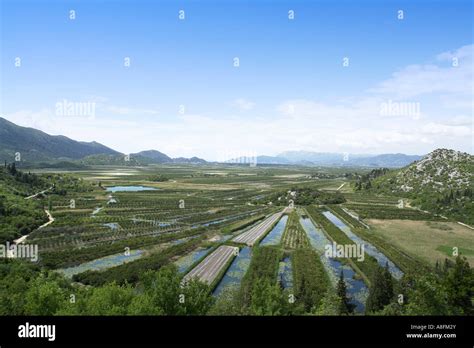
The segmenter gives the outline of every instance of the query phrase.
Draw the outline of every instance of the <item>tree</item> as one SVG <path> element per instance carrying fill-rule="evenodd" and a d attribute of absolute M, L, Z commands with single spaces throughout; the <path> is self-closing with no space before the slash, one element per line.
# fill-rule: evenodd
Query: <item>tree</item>
<path fill-rule="evenodd" d="M 283 299 L 282 292 L 278 284 L 272 284 L 267 280 L 259 282 L 256 282 L 253 287 L 251 300 L 250 307 L 250 315 L 283 315 L 283 309 L 286 305 L 286 301 L 287 300 Z"/>
<path fill-rule="evenodd" d="M 370 289 L 366 304 L 366 312 L 374 312 L 382 310 L 384 306 L 388 305 L 393 297 L 393 280 L 388 267 L 388 262 L 385 267 L 386 268 L 377 267 L 372 280 Z"/>
<path fill-rule="evenodd" d="M 15 176 L 17 172 L 16 168 L 16 164 L 13 162 L 12 164 L 7 166 L 7 168 L 9 172 L 12 176 Z"/>
<path fill-rule="evenodd" d="M 335 293 L 333 288 L 329 288 L 324 297 L 322 298 L 321 303 L 318 308 L 313 308 L 312 313 L 319 315 L 333 315 L 331 316 L 341 315 L 340 309 L 344 307 L 340 298 L 337 293 Z"/>
<path fill-rule="evenodd" d="M 26 302 L 25 295 L 29 288 L 29 283 L 32 278 L 36 277 L 33 264 L 25 262 L 21 260 L 10 259 L 0 262 L 0 315 L 25 315 L 25 304 Z"/>
<path fill-rule="evenodd" d="M 192 280 L 185 285 L 181 283 L 181 275 L 175 265 L 169 265 L 161 268 L 159 271 L 150 271 L 145 273 L 141 285 L 146 295 L 150 297 L 150 301 L 154 309 L 151 312 L 158 314 L 171 315 L 204 315 L 211 307 L 214 301 L 209 286 L 196 280 Z"/>
<path fill-rule="evenodd" d="M 351 313 L 354 311 L 355 305 L 354 305 L 350 303 L 350 299 L 347 295 L 346 283 L 345 282 L 343 272 L 341 269 L 339 280 L 337 284 L 337 288 L 336 292 L 340 302 L 339 303 L 339 314 L 343 315 L 344 314 L 346 315 Z"/>
<path fill-rule="evenodd" d="M 25 314 L 30 315 L 54 315 L 63 306 L 66 299 L 66 295 L 59 285 L 55 280 L 49 278 L 44 274 L 40 274 L 37 278 L 28 284 L 28 289 L 25 296 L 26 301 L 25 306 Z"/>
<path fill-rule="evenodd" d="M 176 268 L 171 265 L 163 267 L 158 272 L 152 271 L 147 272 L 143 275 L 142 284 L 144 288 L 144 292 L 149 296 L 156 312 L 160 312 L 166 315 L 177 315 L 181 314 L 179 299 L 181 293 L 180 282 L 180 278 L 177 274 Z"/>
<path fill-rule="evenodd" d="M 183 314 L 190 315 L 205 315 L 210 309 L 214 303 L 214 299 L 211 294 L 211 288 L 206 284 L 197 280 L 192 280 L 183 288 L 184 302 Z"/>
<path fill-rule="evenodd" d="M 243 305 L 240 300 L 242 296 L 239 296 L 239 286 L 231 286 L 224 288 L 221 292 L 210 310 L 208 314 L 213 315 L 238 315 L 243 314 Z"/>
<path fill-rule="evenodd" d="M 0 216 L 6 216 L 7 214 L 6 209 L 4 203 L 5 198 L 4 196 L 0 196 Z"/>
<path fill-rule="evenodd" d="M 89 315 L 124 315 L 128 314 L 128 308 L 132 302 L 134 295 L 132 287 L 128 285 L 121 286 L 114 283 L 110 283 L 98 288 L 94 288 L 92 295 L 87 299 L 86 314 Z"/>
<path fill-rule="evenodd" d="M 473 273 L 467 260 L 465 257 L 457 256 L 455 263 L 453 268 L 449 270 L 445 276 L 444 282 L 447 290 L 448 300 L 448 304 L 456 309 L 461 313 L 458 314 L 470 315 L 474 313 L 471 299 L 474 295 L 474 280 Z"/>
<path fill-rule="evenodd" d="M 159 308 L 154 307 L 151 297 L 147 293 L 142 293 L 135 296 L 134 297 L 131 302 L 128 309 L 128 315 L 163 315 Z"/>
<path fill-rule="evenodd" d="M 437 277 L 430 273 L 429 275 L 423 276 L 417 279 L 414 289 L 409 292 L 409 300 L 407 304 L 405 313 L 408 315 L 447 315 L 451 314 L 447 301 L 447 293 L 444 287 L 440 283 Z"/>

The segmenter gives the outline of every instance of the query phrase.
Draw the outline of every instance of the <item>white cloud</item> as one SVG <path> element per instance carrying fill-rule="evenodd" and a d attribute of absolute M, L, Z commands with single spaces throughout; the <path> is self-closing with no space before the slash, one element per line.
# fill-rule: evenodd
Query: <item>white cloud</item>
<path fill-rule="evenodd" d="M 430 122 L 422 127 L 422 132 L 427 134 L 431 134 L 444 135 L 455 137 L 462 137 L 472 135 L 472 127 L 461 125 L 450 125 L 438 123 Z"/>
<path fill-rule="evenodd" d="M 237 108 L 242 111 L 248 111 L 254 109 L 254 108 L 256 104 L 253 102 L 243 98 L 239 98 L 233 101 L 233 106 Z"/>
<path fill-rule="evenodd" d="M 437 60 L 442 61 L 448 61 L 452 64 L 453 59 L 456 58 L 460 60 L 464 60 L 465 58 L 470 59 L 472 59 L 474 49 L 474 45 L 465 45 L 456 50 L 444 52 L 436 56 Z"/>
<path fill-rule="evenodd" d="M 457 94 L 457 97 L 470 100 L 472 95 L 473 81 L 473 45 L 466 45 L 455 51 L 442 53 L 437 56 L 438 61 L 442 62 L 449 61 L 449 64 L 443 65 L 430 64 L 418 65 L 410 65 L 392 74 L 392 77 L 380 83 L 375 87 L 368 91 L 373 93 L 389 95 L 393 98 L 399 99 L 419 97 L 426 94 L 437 93 Z M 453 66 L 451 62 L 452 57 L 458 57 L 458 66 Z"/>

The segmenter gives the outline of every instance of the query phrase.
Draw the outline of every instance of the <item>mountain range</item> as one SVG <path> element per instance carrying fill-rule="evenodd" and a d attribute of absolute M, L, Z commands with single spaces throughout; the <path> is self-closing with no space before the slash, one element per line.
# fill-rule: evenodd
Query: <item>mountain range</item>
<path fill-rule="evenodd" d="M 158 150 L 148 150 L 127 155 L 96 142 L 87 142 L 77 141 L 61 135 L 54 136 L 33 128 L 19 126 L 5 119 L 0 117 L 0 161 L 11 161 L 15 159 L 15 154 L 21 154 L 21 160 L 32 163 L 68 161 L 88 165 L 140 165 L 173 163 L 194 164 L 202 164 L 209 163 L 205 160 L 197 157 L 186 158 L 182 157 L 172 158 Z M 313 152 L 305 151 L 287 151 L 275 156 L 258 156 L 256 160 L 257 164 L 286 165 L 321 166 L 383 167 L 394 168 L 403 167 L 422 158 L 422 156 L 401 154 L 385 154 L 373 155 Z M 230 159 L 223 163 L 247 163 L 248 159 L 238 158 Z"/>
<path fill-rule="evenodd" d="M 287 151 L 275 156 L 257 156 L 257 163 L 264 164 L 278 164 L 295 165 L 318 166 L 333 166 L 380 167 L 384 167 L 395 168 L 402 167 L 422 158 L 422 156 L 414 155 L 408 155 L 399 153 L 395 154 L 382 154 L 378 155 L 335 153 L 325 153 L 302 151 Z"/>
<path fill-rule="evenodd" d="M 126 155 L 99 143 L 95 142 L 85 142 L 77 141 L 61 135 L 54 136 L 33 128 L 19 126 L 5 119 L 0 117 L 0 161 L 12 162 L 18 154 L 21 161 L 32 162 L 73 161 L 84 164 L 92 165 L 96 164 L 119 165 L 139 165 L 167 163 L 182 163 L 197 164 L 206 163 L 206 161 L 197 157 L 187 158 L 171 158 L 165 154 L 155 150 L 143 151 L 126 156 Z"/>

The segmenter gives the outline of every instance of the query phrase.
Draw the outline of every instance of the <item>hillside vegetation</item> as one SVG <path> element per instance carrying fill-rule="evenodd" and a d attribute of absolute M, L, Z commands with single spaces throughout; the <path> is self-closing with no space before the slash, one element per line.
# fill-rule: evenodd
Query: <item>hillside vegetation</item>
<path fill-rule="evenodd" d="M 409 198 L 413 205 L 422 209 L 470 224 L 474 224 L 473 190 L 474 184 L 473 176 L 474 170 L 474 156 L 466 153 L 445 149 L 437 149 L 421 159 L 399 170 L 381 170 L 362 177 L 356 183 L 356 190 L 364 190 Z"/>
<path fill-rule="evenodd" d="M 4 243 L 29 233 L 42 224 L 47 221 L 47 217 L 38 201 L 24 199 L 29 195 L 46 188 L 46 183 L 36 175 L 21 172 L 16 169 L 15 164 L 2 166 L 0 169 L 0 243 Z"/>
<path fill-rule="evenodd" d="M 53 136 L 36 129 L 19 126 L 0 117 L 0 160 L 12 162 L 15 158 L 15 154 L 19 153 L 22 161 L 34 162 L 43 161 L 48 161 L 54 159 L 79 159 L 89 155 L 98 154 L 118 154 L 118 152 L 96 142 L 84 142 L 76 141 L 64 136 Z"/>

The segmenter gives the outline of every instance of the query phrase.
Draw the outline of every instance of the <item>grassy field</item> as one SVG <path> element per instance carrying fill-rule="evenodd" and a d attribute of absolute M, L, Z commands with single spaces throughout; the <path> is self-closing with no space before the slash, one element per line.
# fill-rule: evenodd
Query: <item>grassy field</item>
<path fill-rule="evenodd" d="M 466 257 L 471 265 L 474 263 L 474 231 L 468 228 L 453 222 L 441 222 L 405 220 L 385 220 L 371 219 L 366 220 L 374 231 L 375 234 L 379 234 L 388 242 L 407 252 L 412 256 L 434 265 L 437 260 L 442 261 L 447 257 L 453 259 L 452 254 L 453 247 L 458 247 L 460 253 Z"/>

